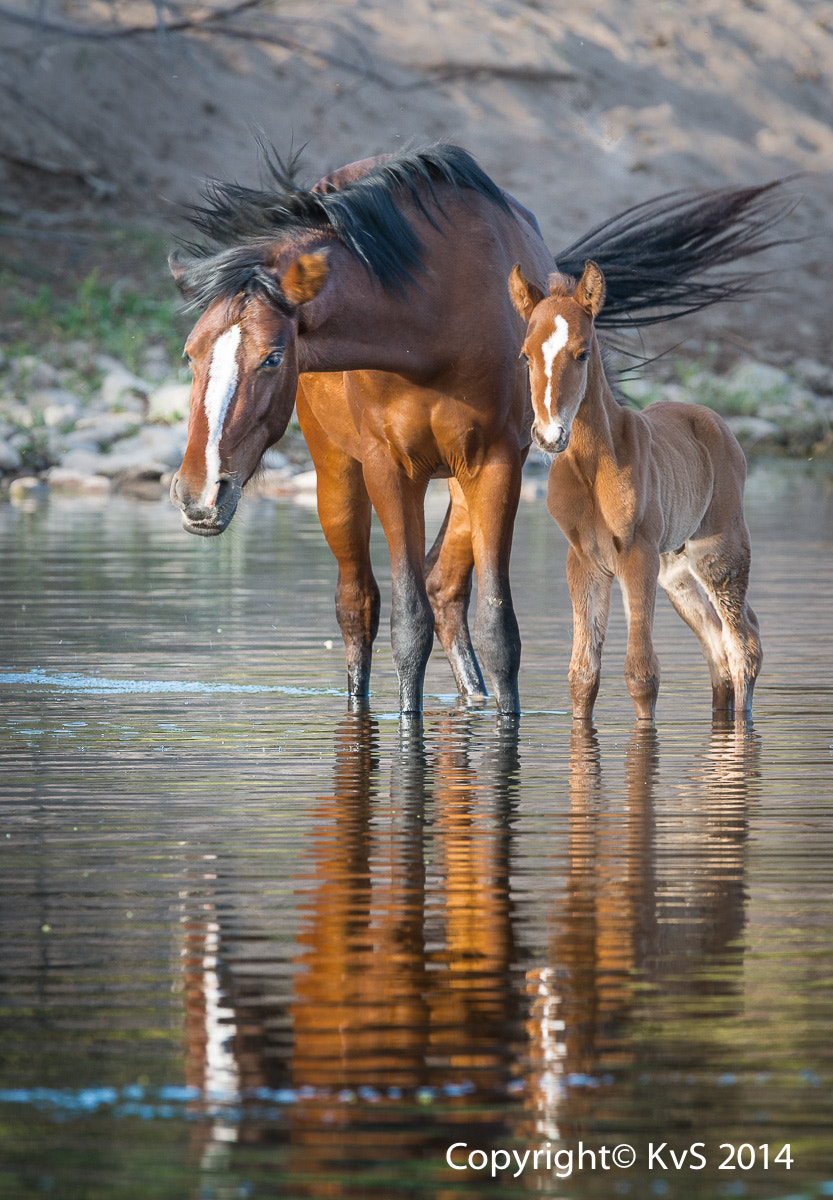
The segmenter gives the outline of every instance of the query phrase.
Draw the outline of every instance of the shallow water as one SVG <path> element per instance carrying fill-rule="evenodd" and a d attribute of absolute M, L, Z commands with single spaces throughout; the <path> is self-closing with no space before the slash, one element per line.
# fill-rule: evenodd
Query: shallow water
<path fill-rule="evenodd" d="M 637 729 L 622 678 L 624 618 L 612 619 L 595 733 L 573 732 L 565 679 L 571 628 L 562 539 L 541 504 L 521 507 L 513 580 L 524 641 L 521 725 L 502 723 L 491 707 L 459 711 L 440 652 L 431 657 L 425 721 L 401 726 L 386 635 L 381 636 L 369 714 L 346 712 L 341 645 L 333 613 L 334 568 L 312 511 L 287 503 L 251 502 L 218 541 L 187 538 L 168 504 L 66 502 L 0 510 L 0 716 L 0 1056 L 0 1196 L 104 1197 L 515 1196 L 821 1197 L 833 1194 L 833 616 L 833 478 L 806 466 L 753 469 L 747 496 L 754 551 L 752 601 L 760 618 L 766 659 L 750 728 L 712 725 L 708 679 L 694 639 L 662 600 L 656 626 L 663 677 L 655 731 Z M 385 546 L 376 534 L 375 551 L 385 595 Z"/>

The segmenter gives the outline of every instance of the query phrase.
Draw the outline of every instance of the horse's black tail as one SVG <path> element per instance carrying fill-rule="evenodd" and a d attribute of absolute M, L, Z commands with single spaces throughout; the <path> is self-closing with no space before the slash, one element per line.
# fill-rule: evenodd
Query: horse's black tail
<path fill-rule="evenodd" d="M 555 257 L 559 272 L 580 277 L 587 260 L 595 260 L 604 272 L 607 287 L 605 305 L 596 323 L 607 326 L 639 326 L 660 323 L 751 291 L 761 274 L 750 272 L 706 279 L 703 274 L 789 240 L 772 236 L 772 228 L 793 209 L 795 200 L 785 194 L 785 180 L 744 188 L 725 188 L 703 193 L 675 192 L 641 203 L 600 224 Z"/>

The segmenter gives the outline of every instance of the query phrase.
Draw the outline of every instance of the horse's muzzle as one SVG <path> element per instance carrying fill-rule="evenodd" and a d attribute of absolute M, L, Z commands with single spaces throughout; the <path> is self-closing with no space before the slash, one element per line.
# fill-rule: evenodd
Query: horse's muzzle
<path fill-rule="evenodd" d="M 570 431 L 562 426 L 557 426 L 554 438 L 550 439 L 544 438 L 540 432 L 536 423 L 532 427 L 532 437 L 537 447 L 546 453 L 552 455 L 559 454 L 567 448 L 570 438 Z"/>
<path fill-rule="evenodd" d="M 221 479 L 210 491 L 210 503 L 202 503 L 193 499 L 179 474 L 172 480 L 170 492 L 172 503 L 182 511 L 182 527 L 191 534 L 206 537 L 218 536 L 228 527 L 235 513 L 241 494 L 241 489 L 234 481 L 228 478 Z"/>

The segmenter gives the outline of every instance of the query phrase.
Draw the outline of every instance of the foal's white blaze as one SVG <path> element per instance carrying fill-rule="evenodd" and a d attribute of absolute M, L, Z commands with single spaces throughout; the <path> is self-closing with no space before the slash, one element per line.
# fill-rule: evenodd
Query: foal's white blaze
<path fill-rule="evenodd" d="M 220 467 L 219 446 L 226 414 L 236 389 L 238 377 L 237 351 L 241 340 L 240 324 L 235 324 L 223 333 L 214 344 L 208 380 L 203 402 L 208 424 L 208 433 L 206 445 L 206 477 L 203 503 L 210 508 L 215 501 Z"/>
<path fill-rule="evenodd" d="M 559 314 L 555 317 L 554 330 L 542 345 L 542 350 L 546 382 L 544 398 L 544 403 L 549 419 L 549 428 L 553 425 L 554 420 L 552 408 L 553 403 L 552 386 L 552 375 L 555 359 L 560 352 L 567 344 L 569 331 L 567 320 Z"/>

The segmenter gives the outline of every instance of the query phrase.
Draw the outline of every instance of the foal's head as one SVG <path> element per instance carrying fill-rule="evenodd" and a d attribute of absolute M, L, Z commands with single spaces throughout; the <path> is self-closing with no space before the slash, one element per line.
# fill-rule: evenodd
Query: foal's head
<path fill-rule="evenodd" d="M 574 279 L 556 273 L 549 278 L 549 295 L 523 277 L 519 264 L 514 267 L 509 280 L 510 295 L 516 309 L 528 324 L 522 351 L 529 365 L 532 402 L 535 416 L 532 428 L 533 441 L 544 451 L 551 454 L 560 453 L 567 448 L 573 422 L 586 392 L 589 361 L 595 337 L 594 320 L 604 304 L 605 284 L 602 272 L 595 262 L 588 262 L 578 283 Z"/>
<path fill-rule="evenodd" d="M 279 267 L 266 259 L 240 267 L 240 287 L 223 291 L 211 300 L 186 341 L 185 353 L 193 374 L 187 447 L 182 465 L 172 482 L 171 499 L 182 511 L 183 528 L 205 537 L 222 533 L 233 517 L 244 485 L 256 470 L 264 451 L 283 435 L 293 411 L 298 381 L 297 335 L 303 307 L 317 295 L 327 276 L 326 254 L 301 254 L 287 266 Z M 205 285 L 199 262 L 183 266 L 172 256 L 171 270 L 185 294 L 198 296 Z"/>

